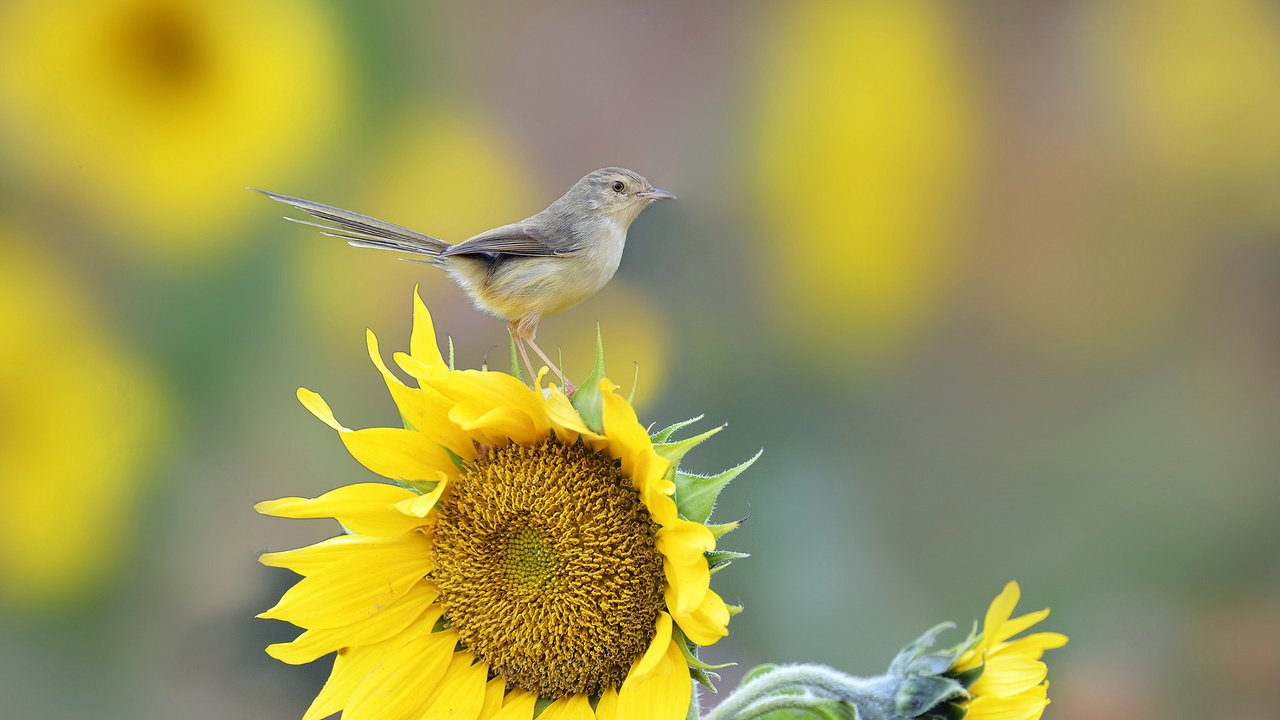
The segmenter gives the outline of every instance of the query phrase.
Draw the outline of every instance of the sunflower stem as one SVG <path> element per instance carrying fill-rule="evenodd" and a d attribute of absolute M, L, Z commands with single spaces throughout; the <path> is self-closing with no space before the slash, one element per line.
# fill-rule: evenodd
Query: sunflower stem
<path fill-rule="evenodd" d="M 691 682 L 692 689 L 691 692 L 691 699 L 688 711 L 686 716 L 686 720 L 700 720 L 699 688 L 697 682 Z"/>
<path fill-rule="evenodd" d="M 901 680 L 886 675 L 870 678 L 861 678 L 845 674 L 826 666 L 803 664 L 777 667 L 750 679 L 705 716 L 703 720 L 749 720 L 762 717 L 777 709 L 812 709 L 840 702 L 848 703 L 856 708 L 858 720 L 895 720 L 899 717 L 894 708 L 894 693 Z"/>

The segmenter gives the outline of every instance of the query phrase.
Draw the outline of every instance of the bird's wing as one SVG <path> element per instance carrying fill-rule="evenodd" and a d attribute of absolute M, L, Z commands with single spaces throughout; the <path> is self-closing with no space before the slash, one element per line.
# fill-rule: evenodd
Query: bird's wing
<path fill-rule="evenodd" d="M 320 228 L 327 235 L 347 240 L 352 245 L 432 256 L 436 256 L 449 245 L 444 241 L 403 227 L 362 214 L 312 201 L 262 190 L 254 189 L 268 197 L 301 210 L 316 218 L 334 225 L 323 225 L 293 218 L 285 218 L 291 221 Z"/>
<path fill-rule="evenodd" d="M 503 254 L 527 256 L 564 256 L 574 254 L 579 248 L 570 239 L 559 233 L 540 230 L 524 222 L 520 222 L 495 228 L 448 247 L 440 255 L 444 257 L 456 255 L 485 254 Z"/>

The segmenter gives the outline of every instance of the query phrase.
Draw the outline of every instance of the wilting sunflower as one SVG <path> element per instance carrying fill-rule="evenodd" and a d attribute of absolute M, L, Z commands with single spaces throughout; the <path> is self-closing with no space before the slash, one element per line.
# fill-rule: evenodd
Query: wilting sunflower
<path fill-rule="evenodd" d="M 1012 639 L 1048 617 L 1049 610 L 1045 609 L 1015 618 L 1010 617 L 1020 597 L 1020 588 L 1016 581 L 1010 581 L 989 606 L 981 633 L 969 648 L 960 655 L 952 666 L 949 674 L 962 676 L 980 673 L 968 689 L 970 699 L 966 705 L 965 720 L 1038 720 L 1049 703 L 1047 696 L 1047 667 L 1041 659 L 1046 650 L 1062 647 L 1069 641 L 1065 635 L 1054 632 L 1039 632 Z"/>
<path fill-rule="evenodd" d="M 674 427 L 650 437 L 629 404 L 598 371 L 572 401 L 556 387 L 531 387 L 507 373 L 453 369 L 440 356 L 428 310 L 416 294 L 410 353 L 393 356 L 420 387 L 408 387 L 387 366 L 370 331 L 368 349 L 404 419 L 405 428 L 346 429 L 317 394 L 299 389 L 301 403 L 336 431 L 357 461 L 398 484 L 364 483 L 342 487 L 314 499 L 288 498 L 258 504 L 258 512 L 284 518 L 335 517 L 348 533 L 309 547 L 262 555 L 263 564 L 291 569 L 304 577 L 261 617 L 286 620 L 306 629 L 294 641 L 268 647 L 273 658 L 301 664 L 337 651 L 332 674 L 303 718 L 314 720 L 342 710 L 347 720 L 417 718 L 517 719 L 608 718 L 655 720 L 684 718 L 691 701 L 692 679 L 706 670 L 693 651 L 726 635 L 731 608 L 709 587 L 712 568 L 736 555 L 714 551 L 717 537 L 737 525 L 704 525 L 717 491 L 749 463 L 712 478 L 676 473 L 675 466 L 688 449 L 712 433 L 672 443 Z"/>

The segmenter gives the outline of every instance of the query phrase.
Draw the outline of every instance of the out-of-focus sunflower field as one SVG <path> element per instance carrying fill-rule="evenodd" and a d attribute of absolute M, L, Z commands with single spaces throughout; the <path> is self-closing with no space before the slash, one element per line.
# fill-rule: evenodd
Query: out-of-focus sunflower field
<path fill-rule="evenodd" d="M 287 718 L 300 716 L 329 669 L 323 660 L 300 671 L 270 660 L 261 647 L 293 636 L 283 624 L 254 619 L 293 579 L 257 565 L 258 553 L 320 540 L 333 528 L 256 517 L 253 503 L 371 478 L 293 399 L 298 385 L 321 389 L 361 427 L 398 422 L 364 350 L 366 325 L 396 348 L 407 344 L 411 290 L 417 283 L 464 366 L 508 367 L 505 325 L 478 313 L 441 273 L 280 221 L 281 207 L 243 187 L 261 187 L 351 208 L 455 241 L 539 210 L 590 169 L 627 166 L 680 195 L 636 221 L 619 274 L 596 298 L 542 324 L 538 338 L 579 379 L 589 372 L 598 321 L 613 377 L 630 386 L 642 418 L 663 424 L 701 413 L 733 426 L 698 456 L 710 471 L 766 450 L 717 514 L 750 518 L 733 542 L 754 557 L 716 578 L 722 596 L 747 608 L 707 659 L 742 663 L 723 672 L 727 685 L 759 661 L 813 661 L 868 675 L 934 618 L 965 618 L 1012 577 L 1072 640 L 1053 666 L 1053 720 L 1280 717 L 1280 10 L 1267 0 L 1098 0 L 1077 3 L 807 2 L 416 4 L 224 0 L 8 0 L 0 8 L 0 710 L 3 718 Z"/>

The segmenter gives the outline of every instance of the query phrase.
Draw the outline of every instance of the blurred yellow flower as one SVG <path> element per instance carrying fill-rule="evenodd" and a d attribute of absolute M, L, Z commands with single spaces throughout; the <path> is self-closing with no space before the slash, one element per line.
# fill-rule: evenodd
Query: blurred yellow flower
<path fill-rule="evenodd" d="M 1049 703 L 1047 696 L 1047 668 L 1041 658 L 1046 650 L 1062 647 L 1067 643 L 1067 636 L 1054 632 L 1040 632 L 1013 639 L 1017 635 L 1047 618 L 1050 611 L 1046 609 L 1015 618 L 1011 615 L 1020 597 L 1020 589 L 1016 581 L 1010 581 L 989 606 L 980 635 L 973 646 L 959 656 L 950 671 L 959 675 L 981 669 L 981 675 L 969 688 L 970 700 L 967 705 L 966 720 L 1038 720 Z"/>
<path fill-rule="evenodd" d="M 300 163 L 317 155 L 342 118 L 349 86 L 333 21 L 318 4 L 295 0 L 262 3 L 249 0 L 86 0 L 59 2 L 16 0 L 0 5 L 0 139 L 7 155 L 18 161 L 25 179 L 37 179 L 67 205 L 85 205 L 116 228 L 100 235 L 125 239 L 160 261 L 196 261 L 232 247 L 244 235 L 231 229 L 256 204 L 242 188 L 248 184 L 278 184 L 301 171 Z"/>
<path fill-rule="evenodd" d="M 0 505 L 0 594 L 20 607 L 76 598 L 110 576 L 128 540 L 147 467 L 164 445 L 165 405 L 161 392 L 140 362 L 115 343 L 88 299 L 78 291 L 77 279 L 63 274 L 33 250 L 39 243 L 7 228 L 0 228 L 0 331 Z M 69 511 L 67 492 L 74 487 L 92 498 L 91 507 Z"/>
<path fill-rule="evenodd" d="M 535 212 L 555 197 L 543 197 L 525 161 L 500 132 L 480 114 L 454 107 L 440 112 L 409 111 L 398 130 L 389 134 L 382 147 L 385 158 L 374 166 L 355 197 L 319 197 L 315 198 L 377 217 L 454 242 Z M 438 305 L 468 306 L 465 296 L 439 271 L 417 264 L 398 261 L 393 253 L 348 247 L 339 240 L 314 236 L 315 232 L 302 227 L 294 235 L 298 286 L 303 306 L 313 310 L 306 314 L 324 339 L 336 337 L 331 328 L 369 325 L 398 316 L 401 301 L 381 289 L 421 282 Z M 476 331 L 491 330 L 490 338 L 506 338 L 502 323 L 483 321 Z"/>
<path fill-rule="evenodd" d="M 908 341 L 939 300 L 963 238 L 963 214 L 975 167 L 974 94 L 964 51 L 957 45 L 945 5 L 925 0 L 891 2 L 811 2 L 779 9 L 790 16 L 770 43 L 773 49 L 758 97 L 760 122 L 748 140 L 760 210 L 768 227 L 758 235 L 769 245 L 758 253 L 765 284 L 773 293 L 780 326 L 796 331 L 802 339 L 829 339 L 836 324 L 852 359 L 883 360 Z"/>
<path fill-rule="evenodd" d="M 294 641 L 268 647 L 269 654 L 288 663 L 305 663 L 337 651 L 333 672 L 303 720 L 318 720 L 340 710 L 348 720 L 430 718 L 532 720 L 539 699 L 548 704 L 540 718 L 676 720 L 686 717 L 693 691 L 685 640 L 708 646 L 727 634 L 730 609 L 710 587 L 709 553 L 717 543 L 710 527 L 681 517 L 675 499 L 674 464 L 657 449 L 630 405 L 607 379 L 599 382 L 599 424 L 589 423 L 558 388 L 530 387 L 502 372 L 451 370 L 440 355 L 429 312 L 416 294 L 410 352 L 393 358 L 420 386 L 408 387 L 388 368 L 371 331 L 367 347 L 407 426 L 351 430 L 340 424 L 320 396 L 302 388 L 298 397 L 311 412 L 335 430 L 357 461 L 400 485 L 365 483 L 341 487 L 314 499 L 288 498 L 260 503 L 257 511 L 282 518 L 335 517 L 349 533 L 302 549 L 264 554 L 262 563 L 291 569 L 304 577 L 261 617 L 285 620 L 306 629 Z"/>
<path fill-rule="evenodd" d="M 1232 206 L 1217 209 L 1238 218 L 1246 202 L 1280 220 L 1280 203 L 1275 203 L 1275 183 L 1280 177 L 1280 92 L 1275 91 L 1276 78 L 1280 76 L 1280 25 L 1274 4 L 1265 0 L 1142 0 L 1123 3 L 1099 3 L 1092 7 L 1092 28 L 1122 121 L 1127 125 L 1128 152 L 1134 152 L 1148 177 L 1138 178 L 1146 192 L 1172 190 L 1192 193 L 1189 206 L 1180 198 L 1165 198 L 1162 208 L 1180 212 L 1202 212 L 1224 202 Z"/>

